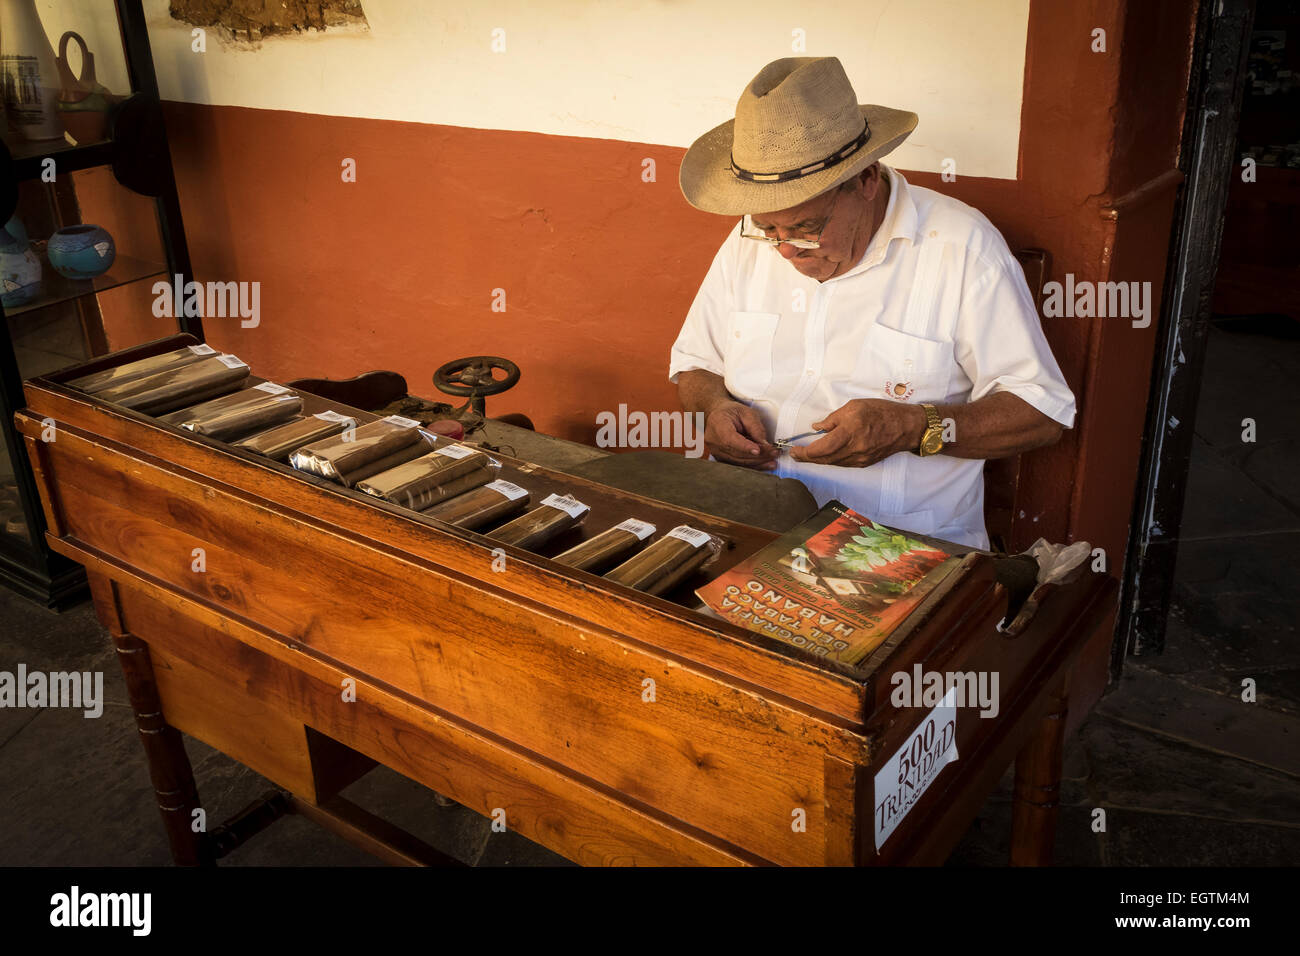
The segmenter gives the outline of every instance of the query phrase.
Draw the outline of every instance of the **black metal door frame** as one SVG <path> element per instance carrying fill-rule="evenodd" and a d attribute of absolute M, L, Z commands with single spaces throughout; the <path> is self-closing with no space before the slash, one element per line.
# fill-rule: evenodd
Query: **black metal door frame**
<path fill-rule="evenodd" d="M 1222 237 L 1223 219 L 1231 177 L 1240 174 L 1237 137 L 1255 0 L 1202 0 L 1199 9 L 1186 115 L 1179 161 L 1185 180 L 1174 222 L 1142 455 L 1131 526 L 1112 661 L 1112 676 L 1118 677 L 1125 656 L 1162 652 L 1166 620 L 1173 584 L 1190 457 Z"/>

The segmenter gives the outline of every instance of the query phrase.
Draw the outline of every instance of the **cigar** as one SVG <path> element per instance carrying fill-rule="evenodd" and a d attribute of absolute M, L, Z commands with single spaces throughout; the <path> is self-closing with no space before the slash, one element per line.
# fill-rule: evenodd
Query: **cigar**
<path fill-rule="evenodd" d="M 161 417 L 159 421 L 222 440 L 244 435 L 251 431 L 279 423 L 293 416 L 302 409 L 302 399 L 286 387 L 269 382 L 198 404 Z"/>
<path fill-rule="evenodd" d="M 353 420 L 336 412 L 329 411 L 306 417 L 298 416 L 287 422 L 256 433 L 235 443 L 238 447 L 277 461 L 285 462 L 293 451 L 310 443 L 339 433 Z"/>
<path fill-rule="evenodd" d="M 419 438 L 416 443 L 400 449 L 379 459 L 360 465 L 352 470 L 339 473 L 333 479 L 350 488 L 355 486 L 358 482 L 420 457 L 426 452 L 427 442 Z"/>
<path fill-rule="evenodd" d="M 537 507 L 487 534 L 491 539 L 527 550 L 531 550 L 580 523 L 589 511 L 589 507 L 571 497 L 552 494 Z"/>
<path fill-rule="evenodd" d="M 499 464 L 485 454 L 459 444 L 450 444 L 390 469 L 356 482 L 357 490 L 415 510 L 422 510 L 443 499 L 486 483 L 497 476 L 491 471 L 494 464 L 499 471 Z M 460 483 L 457 490 L 447 492 L 439 490 L 448 484 L 475 473 L 487 474 L 483 479 L 470 484 Z"/>
<path fill-rule="evenodd" d="M 371 489 L 371 482 L 382 478 L 394 471 L 419 463 L 423 459 L 417 459 L 390 471 L 356 483 L 357 489 L 374 496 L 416 511 L 424 510 L 487 484 L 496 478 L 500 470 L 499 464 L 484 456 L 487 463 L 478 465 L 460 475 L 444 479 L 441 484 L 423 486 L 412 485 L 413 490 L 405 488 L 379 495 Z"/>
<path fill-rule="evenodd" d="M 498 479 L 470 492 L 423 510 L 425 515 L 467 530 L 475 530 L 522 510 L 529 504 L 530 496 L 526 490 L 510 482 Z"/>
<path fill-rule="evenodd" d="M 581 570 L 592 571 L 607 569 L 641 548 L 643 544 L 656 530 L 654 525 L 635 519 L 628 519 L 618 525 L 610 528 L 555 557 L 555 562 Z"/>
<path fill-rule="evenodd" d="M 217 354 L 214 349 L 206 345 L 188 346 L 158 355 L 145 358 L 70 380 L 67 384 L 71 387 L 93 394 L 108 388 L 125 384 L 152 375 L 182 367 L 199 361 L 205 357 Z"/>
<path fill-rule="evenodd" d="M 216 355 L 171 370 L 153 374 L 104 389 L 96 393 L 96 397 L 150 415 L 158 415 L 191 405 L 197 402 L 232 391 L 251 374 L 249 367 L 234 356 Z"/>
<path fill-rule="evenodd" d="M 428 443 L 421 444 L 422 436 L 417 422 L 397 416 L 391 416 L 350 430 L 345 429 L 341 435 L 306 445 L 291 453 L 290 462 L 294 467 L 349 485 L 427 453 Z"/>
<path fill-rule="evenodd" d="M 705 532 L 682 525 L 674 529 L 642 551 L 604 576 L 608 580 L 654 595 L 662 594 L 683 580 L 721 551 L 721 542 Z"/>

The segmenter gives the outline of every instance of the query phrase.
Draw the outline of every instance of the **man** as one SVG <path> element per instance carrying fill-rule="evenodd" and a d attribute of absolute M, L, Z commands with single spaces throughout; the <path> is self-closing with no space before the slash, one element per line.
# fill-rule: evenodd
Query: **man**
<path fill-rule="evenodd" d="M 820 504 L 833 497 L 885 524 L 987 549 L 983 512 L 983 461 L 1054 443 L 1073 422 L 1076 403 L 1044 338 L 1024 274 L 1000 234 L 978 210 L 931 190 L 909 185 L 899 173 L 877 162 L 915 129 L 916 114 L 859 103 L 838 58 L 785 58 L 767 65 L 744 90 L 733 120 L 698 138 L 683 160 L 679 183 L 687 201 L 700 210 L 743 217 L 715 257 L 672 349 L 670 375 L 685 410 L 706 414 L 706 439 L 716 459 L 803 480 Z M 826 434 L 782 450 L 773 441 L 810 432 Z"/>

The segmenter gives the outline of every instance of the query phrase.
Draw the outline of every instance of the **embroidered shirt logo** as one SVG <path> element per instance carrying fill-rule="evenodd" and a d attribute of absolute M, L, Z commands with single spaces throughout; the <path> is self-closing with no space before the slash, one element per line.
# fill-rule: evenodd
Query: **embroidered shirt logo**
<path fill-rule="evenodd" d="M 886 381 L 884 391 L 886 397 L 899 401 L 905 401 L 912 396 L 915 390 L 910 382 L 901 382 L 895 383 L 891 381 Z"/>

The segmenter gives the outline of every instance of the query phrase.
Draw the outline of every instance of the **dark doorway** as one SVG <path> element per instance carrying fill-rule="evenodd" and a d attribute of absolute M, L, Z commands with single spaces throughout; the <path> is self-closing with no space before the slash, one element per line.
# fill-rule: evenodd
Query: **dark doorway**
<path fill-rule="evenodd" d="M 1203 689 L 1234 696 L 1254 687 L 1260 701 L 1293 714 L 1300 699 L 1300 650 L 1295 641 L 1294 611 L 1300 587 L 1300 425 L 1294 412 L 1300 405 L 1300 88 L 1300 3 L 1295 0 L 1203 2 L 1197 40 L 1201 72 L 1193 80 L 1180 163 L 1187 177 L 1172 245 L 1162 344 L 1157 360 L 1114 665 L 1117 674 L 1126 654 L 1143 658 L 1143 665 Z"/>

